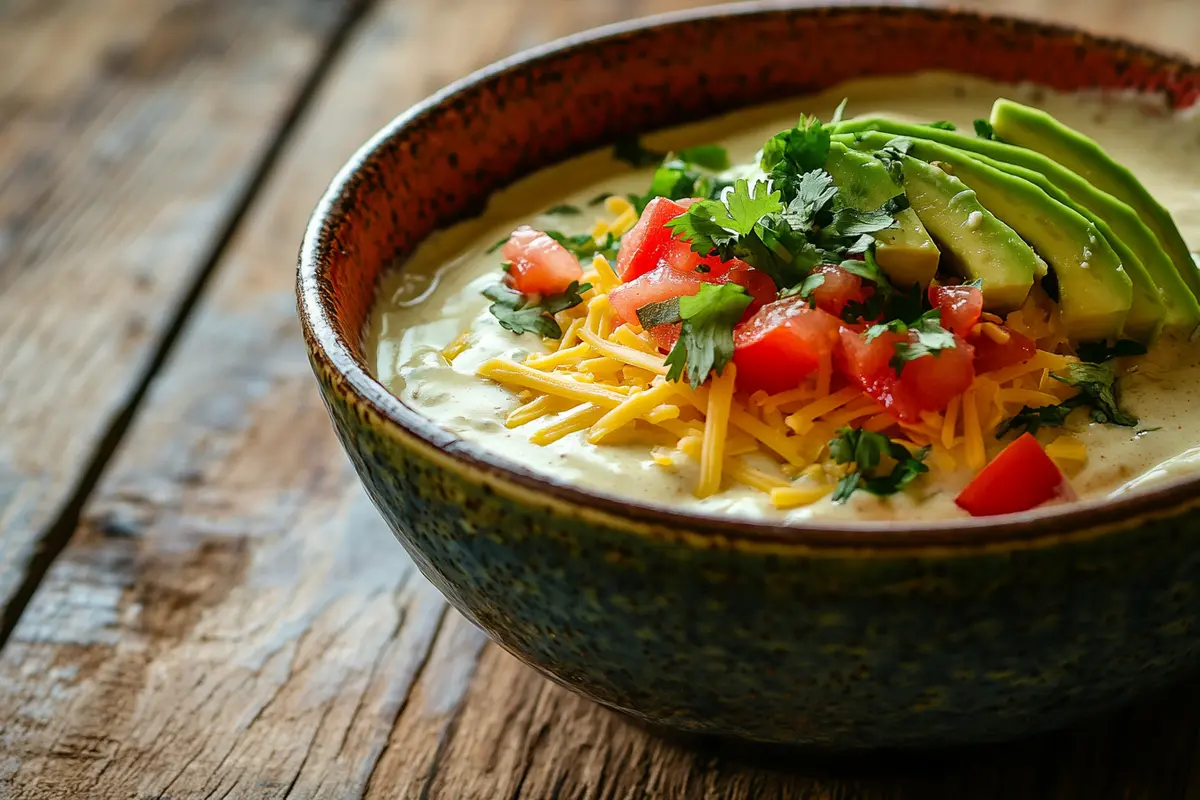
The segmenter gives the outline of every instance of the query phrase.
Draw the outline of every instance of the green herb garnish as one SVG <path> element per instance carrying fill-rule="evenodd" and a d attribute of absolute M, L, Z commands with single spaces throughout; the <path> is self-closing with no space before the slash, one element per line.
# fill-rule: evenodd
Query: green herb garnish
<path fill-rule="evenodd" d="M 752 300 L 751 296 L 740 286 L 734 283 L 720 284 L 702 284 L 697 295 L 678 297 L 678 316 L 682 322 L 680 338 L 665 360 L 669 368 L 666 378 L 670 381 L 678 381 L 685 373 L 692 388 L 700 386 L 714 370 L 719 376 L 733 356 L 733 329 Z"/>
<path fill-rule="evenodd" d="M 991 140 L 998 140 L 995 134 L 993 126 L 987 120 L 981 119 L 976 119 L 973 124 L 976 137 Z"/>
<path fill-rule="evenodd" d="M 583 303 L 581 294 L 591 289 L 591 284 L 574 281 L 561 293 L 543 296 L 523 294 L 499 283 L 485 289 L 482 295 L 493 301 L 488 310 L 498 321 L 502 327 L 516 334 L 535 333 L 546 338 L 561 338 L 562 330 L 552 315 Z"/>
<path fill-rule="evenodd" d="M 1013 417 L 1003 422 L 997 430 L 997 439 L 1010 431 L 1023 429 L 1034 434 L 1042 427 L 1060 427 L 1065 424 L 1070 413 L 1078 408 L 1090 408 L 1090 418 L 1098 423 L 1132 427 L 1138 425 L 1138 419 L 1120 408 L 1116 375 L 1111 363 L 1098 364 L 1081 362 L 1068 365 L 1065 369 L 1065 375 L 1051 373 L 1049 377 L 1080 389 L 1080 393 L 1056 405 L 1036 408 L 1024 407 Z"/>
<path fill-rule="evenodd" d="M 570 204 L 559 204 L 549 208 L 544 212 L 546 215 L 567 216 L 576 216 L 582 214 L 579 208 Z"/>
<path fill-rule="evenodd" d="M 837 503 L 845 503 L 856 490 L 863 489 L 875 495 L 884 496 L 894 494 L 929 469 L 923 462 L 931 448 L 927 446 L 913 453 L 901 444 L 875 432 L 846 427 L 838 430 L 836 436 L 829 443 L 830 456 L 837 464 L 855 464 L 855 469 L 840 479 L 831 499 Z M 879 469 L 885 455 L 892 460 L 894 464 L 888 472 L 879 475 Z"/>

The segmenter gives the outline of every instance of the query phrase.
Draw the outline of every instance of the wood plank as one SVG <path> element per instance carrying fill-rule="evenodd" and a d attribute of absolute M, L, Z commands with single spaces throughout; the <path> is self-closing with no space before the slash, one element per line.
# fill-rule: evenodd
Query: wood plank
<path fill-rule="evenodd" d="M 146 372 L 200 277 L 307 82 L 355 6 L 354 0 L 266 0 L 250 4 L 228 0 L 120 0 L 109 2 L 21 0 L 0 5 L 0 228 L 0 638 L 0 643 L 14 617 L 6 608 L 44 568 L 38 547 L 56 550 L 74 523 L 73 494 L 94 480 L 88 469 L 109 433 L 120 428 Z"/>
<path fill-rule="evenodd" d="M 808 800 L 959 800 L 963 798 L 1157 798 L 1182 796 L 1188 785 L 1200 712 L 1200 686 L 1170 692 L 1115 717 L 1032 743 L 919 756 L 823 761 L 792 754 L 677 741 L 646 731 L 541 679 L 485 640 L 421 579 L 366 500 L 335 441 L 313 387 L 294 322 L 289 264 L 311 203 L 345 154 L 398 109 L 482 62 L 573 29 L 678 3 L 662 0 L 616 4 L 445 0 L 389 0 L 370 17 L 336 69 L 231 246 L 208 292 L 84 513 L 81 527 L 33 599 L 0 660 L 0 797 L 540 798 L 804 798 Z"/>

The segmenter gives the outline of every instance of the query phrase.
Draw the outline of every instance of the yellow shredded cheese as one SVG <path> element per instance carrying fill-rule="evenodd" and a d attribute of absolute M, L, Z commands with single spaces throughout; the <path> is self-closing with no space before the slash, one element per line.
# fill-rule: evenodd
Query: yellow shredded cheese
<path fill-rule="evenodd" d="M 666 383 L 661 383 L 647 390 L 635 393 L 609 411 L 592 425 L 588 438 L 589 443 L 596 444 L 615 431 L 639 418 L 646 417 L 664 401 L 672 396 L 674 392 L 673 387 Z"/>
<path fill-rule="evenodd" d="M 698 497 L 707 497 L 719 491 L 720 487 L 730 412 L 736 379 L 736 366 L 731 363 L 726 365 L 721 374 L 713 376 L 708 394 L 708 400 L 704 430 L 700 480 L 695 492 Z"/>

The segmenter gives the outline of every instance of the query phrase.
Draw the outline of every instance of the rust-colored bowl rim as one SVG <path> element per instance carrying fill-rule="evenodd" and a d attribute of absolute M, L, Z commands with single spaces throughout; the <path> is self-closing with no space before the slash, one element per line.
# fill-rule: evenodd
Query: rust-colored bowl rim
<path fill-rule="evenodd" d="M 297 290 L 301 323 L 310 355 L 340 377 L 337 390 L 348 393 L 351 402 L 370 409 L 390 434 L 437 451 L 460 473 L 489 478 L 488 483 L 526 497 L 540 495 L 569 508 L 601 513 L 610 523 L 637 533 L 651 529 L 685 532 L 692 536 L 719 538 L 727 542 L 811 549 L 894 550 L 934 548 L 943 551 L 1034 547 L 1126 529 L 1141 521 L 1179 515 L 1200 505 L 1200 476 L 1177 478 L 1151 490 L 1116 498 L 1096 498 L 993 518 L 953 518 L 942 520 L 845 521 L 823 520 L 785 524 L 670 509 L 582 488 L 534 472 L 453 434 L 406 405 L 374 378 L 332 321 L 321 285 L 329 280 L 320 255 L 327 249 L 332 222 L 345 212 L 345 198 L 352 197 L 365 167 L 384 144 L 463 94 L 514 68 L 526 68 L 571 51 L 601 47 L 622 36 L 714 17 L 737 19 L 780 12 L 856 12 L 876 8 L 982 24 L 1002 24 L 1027 35 L 1072 35 L 1087 47 L 1118 48 L 1187 72 L 1200 69 L 1188 59 L 1117 38 L 1094 35 L 1069 26 L 950 8 L 934 8 L 906 1 L 830 0 L 816 4 L 802 1 L 734 3 L 656 15 L 600 27 L 553 41 L 491 64 L 451 84 L 396 117 L 370 139 L 350 158 L 331 182 L 309 219 L 299 257 Z"/>

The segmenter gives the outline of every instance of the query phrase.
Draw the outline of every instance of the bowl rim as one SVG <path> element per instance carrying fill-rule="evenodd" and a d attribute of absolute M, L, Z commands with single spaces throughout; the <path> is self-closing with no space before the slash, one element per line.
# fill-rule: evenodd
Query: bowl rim
<path fill-rule="evenodd" d="M 328 279 L 321 267 L 321 254 L 329 244 L 328 231 L 363 178 L 362 169 L 389 140 L 458 96 L 514 68 L 532 66 L 576 50 L 595 47 L 622 37 L 717 17 L 740 19 L 783 12 L 820 14 L 880 10 L 1011 27 L 1027 35 L 1075 36 L 1083 45 L 1121 50 L 1187 71 L 1200 68 L 1187 57 L 1116 37 L 1096 35 L 1070 25 L 949 7 L 931 7 L 918 0 L 751 0 L 669 12 L 626 20 L 571 34 L 500 59 L 451 83 L 397 115 L 359 147 L 334 176 L 309 217 L 298 257 L 297 294 L 299 317 L 310 356 L 328 365 L 340 377 L 338 390 L 347 392 L 350 402 L 367 408 L 390 431 L 426 448 L 464 473 L 483 473 L 500 491 L 510 490 L 601 515 L 609 524 L 636 532 L 647 527 L 733 541 L 805 548 L 893 550 L 937 548 L 953 552 L 1001 545 L 1028 546 L 1129 528 L 1138 519 L 1174 516 L 1200 505 L 1200 476 L 1174 478 L 1148 490 L 1119 497 L 1098 497 L 1001 516 L 916 520 L 817 520 L 787 523 L 673 509 L 584 488 L 533 471 L 454 434 L 403 403 L 364 367 L 332 322 L 320 284 Z"/>

